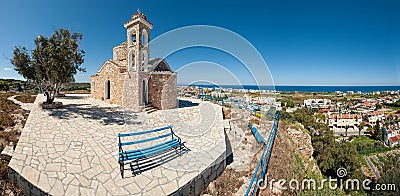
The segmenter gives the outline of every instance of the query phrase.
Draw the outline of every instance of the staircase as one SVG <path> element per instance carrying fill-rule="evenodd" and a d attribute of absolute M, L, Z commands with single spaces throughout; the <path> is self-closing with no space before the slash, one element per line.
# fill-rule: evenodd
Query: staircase
<path fill-rule="evenodd" d="M 149 104 L 146 104 L 144 110 L 147 114 L 157 111 L 157 107 L 156 109 L 151 103 L 147 103 Z"/>

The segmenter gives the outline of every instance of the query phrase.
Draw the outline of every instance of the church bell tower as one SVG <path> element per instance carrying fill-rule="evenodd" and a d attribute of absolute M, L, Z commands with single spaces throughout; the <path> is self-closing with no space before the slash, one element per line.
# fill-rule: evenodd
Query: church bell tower
<path fill-rule="evenodd" d="M 125 79 L 124 107 L 132 109 L 139 110 L 143 108 L 148 102 L 148 83 L 152 69 L 149 63 L 150 51 L 150 31 L 153 26 L 147 19 L 145 15 L 138 10 L 138 12 L 132 15 L 130 20 L 124 23 L 124 28 L 125 26 L 127 34 L 128 62 L 128 74 L 126 80 Z"/>
<path fill-rule="evenodd" d="M 138 12 L 132 15 L 131 19 L 123 25 L 127 30 L 127 41 L 129 53 L 128 60 L 129 71 L 135 71 L 148 72 L 148 63 L 150 52 L 150 48 L 149 43 L 150 39 L 149 34 L 153 26 L 147 19 L 145 15 L 138 10 Z"/>

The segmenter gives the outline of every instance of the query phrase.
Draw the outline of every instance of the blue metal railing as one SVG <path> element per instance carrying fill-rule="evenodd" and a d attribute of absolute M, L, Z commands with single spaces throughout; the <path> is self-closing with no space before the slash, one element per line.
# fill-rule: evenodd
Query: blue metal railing
<path fill-rule="evenodd" d="M 265 143 L 265 140 L 258 131 L 256 127 L 252 126 L 252 125 L 250 122 L 248 125 L 251 131 L 255 137 L 258 143 Z"/>
<path fill-rule="evenodd" d="M 280 111 L 276 111 L 274 123 L 271 131 L 265 143 L 265 145 L 263 151 L 256 168 L 249 185 L 245 194 L 247 196 L 251 193 L 251 195 L 254 195 L 257 191 L 259 187 L 259 183 L 261 179 L 264 184 L 265 179 L 265 175 L 267 172 L 270 158 L 273 147 L 274 141 L 278 131 L 278 126 Z"/>

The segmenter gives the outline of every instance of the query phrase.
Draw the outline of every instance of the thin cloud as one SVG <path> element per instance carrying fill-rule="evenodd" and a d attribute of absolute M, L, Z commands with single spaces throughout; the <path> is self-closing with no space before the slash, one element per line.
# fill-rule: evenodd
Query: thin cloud
<path fill-rule="evenodd" d="M 11 71 L 13 69 L 11 68 L 8 67 L 4 68 L 4 71 Z"/>

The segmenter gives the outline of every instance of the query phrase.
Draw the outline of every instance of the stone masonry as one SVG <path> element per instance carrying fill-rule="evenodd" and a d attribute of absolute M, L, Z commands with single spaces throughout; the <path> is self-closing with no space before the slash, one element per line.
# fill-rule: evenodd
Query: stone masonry
<path fill-rule="evenodd" d="M 140 12 L 132 15 L 132 18 L 123 25 L 127 30 L 127 41 L 113 48 L 113 59 L 106 61 L 95 75 L 91 76 L 91 97 L 97 99 L 104 101 L 108 103 L 115 104 L 137 111 L 142 109 L 147 105 L 151 105 L 158 109 L 169 109 L 176 108 L 177 104 L 177 98 L 176 83 L 177 73 L 173 72 L 165 60 L 158 58 L 149 59 L 150 55 L 150 41 L 149 36 L 152 25 L 147 19 L 145 15 Z"/>

